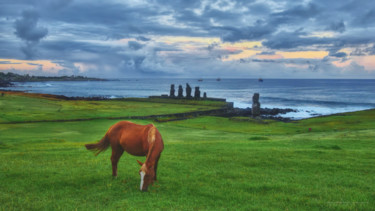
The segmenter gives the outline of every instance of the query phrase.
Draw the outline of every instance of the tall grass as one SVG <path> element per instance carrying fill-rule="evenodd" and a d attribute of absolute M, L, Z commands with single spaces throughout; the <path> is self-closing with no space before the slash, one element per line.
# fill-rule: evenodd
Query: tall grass
<path fill-rule="evenodd" d="M 140 192 L 137 159 L 144 160 L 124 153 L 119 164 L 119 175 L 117 179 L 112 179 L 110 161 L 110 149 L 96 157 L 84 148 L 84 144 L 98 141 L 116 120 L 99 120 L 76 122 L 62 122 L 11 124 L 0 124 L 0 210 L 142 210 L 373 210 L 375 203 L 375 139 L 375 131 L 374 110 L 336 116 L 317 118 L 290 123 L 269 121 L 263 122 L 245 122 L 216 117 L 202 117 L 188 120 L 163 123 L 154 123 L 161 131 L 165 144 L 158 170 L 158 182 L 151 187 L 148 193 Z M 137 120 L 136 123 L 146 124 L 151 122 Z"/>
<path fill-rule="evenodd" d="M 110 118 L 123 117 L 146 116 L 158 114 L 170 114 L 197 111 L 216 109 L 221 107 L 225 104 L 221 102 L 205 101 L 196 101 L 194 104 L 193 101 L 165 99 L 125 99 L 103 100 L 65 100 L 44 95 L 23 93 L 5 92 L 5 96 L 0 96 L 0 123 L 31 121 L 56 120 L 87 119 L 94 118 Z"/>

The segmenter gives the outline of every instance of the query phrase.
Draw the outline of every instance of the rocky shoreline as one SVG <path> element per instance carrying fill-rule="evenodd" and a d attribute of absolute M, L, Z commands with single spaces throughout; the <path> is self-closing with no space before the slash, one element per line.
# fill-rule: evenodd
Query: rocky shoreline
<path fill-rule="evenodd" d="M 252 109 L 250 108 L 236 108 L 232 107 L 234 103 L 227 103 L 227 107 L 223 108 L 224 109 L 219 109 L 216 111 L 207 113 L 207 115 L 217 116 L 230 118 L 235 117 L 252 117 Z M 260 113 L 261 115 L 256 118 L 261 119 L 269 119 L 281 121 L 285 122 L 289 122 L 293 120 L 294 119 L 290 118 L 281 117 L 280 114 L 284 114 L 292 112 L 297 112 L 297 110 L 288 108 L 283 109 L 281 108 L 262 108 L 260 109 Z M 87 100 L 91 101 L 102 100 L 116 100 L 105 97 L 68 97 L 61 95 L 55 95 L 54 97 L 65 100 Z M 156 97 L 152 97 L 152 96 L 148 98 L 158 98 Z M 171 98 L 173 99 L 177 99 L 178 101 L 178 98 Z M 218 99 L 214 98 L 212 99 L 216 100 Z M 207 98 L 208 100 L 211 98 Z M 120 99 L 122 98 L 117 98 Z M 190 99 L 193 100 L 195 99 Z"/>
<path fill-rule="evenodd" d="M 0 87 L 10 87 L 14 85 L 11 83 L 12 82 L 2 80 L 0 78 Z"/>
<path fill-rule="evenodd" d="M 278 115 L 283 114 L 284 114 L 292 112 L 297 112 L 297 110 L 288 108 L 284 109 L 278 108 L 262 108 L 260 109 L 260 113 L 261 115 L 257 118 L 262 119 L 270 119 L 287 122 L 294 120 L 290 118 L 285 118 Z M 228 118 L 235 117 L 252 117 L 252 109 L 250 108 L 231 108 L 233 109 L 229 109 L 224 113 L 216 116 L 226 117 Z"/>
<path fill-rule="evenodd" d="M 232 103 L 227 103 L 227 106 L 220 109 L 216 109 L 215 112 L 209 111 L 208 113 L 202 112 L 198 112 L 197 115 L 202 115 L 217 116 L 230 118 L 235 117 L 252 117 L 252 108 L 235 108 Z M 288 109 L 274 108 L 261 108 L 260 111 L 261 115 L 256 119 L 270 119 L 287 122 L 294 120 L 290 118 L 285 118 L 278 115 L 285 114 L 291 112 L 296 112 L 298 111 L 293 109 L 287 108 Z M 41 94 L 33 93 L 29 93 L 22 91 L 1 90 L 3 95 L 8 92 L 15 93 L 26 93 L 32 95 L 36 95 L 44 97 L 65 100 L 73 100 L 71 101 L 78 100 L 96 101 L 109 100 L 117 100 L 112 98 L 104 97 L 68 97 L 63 95 Z M 173 98 L 177 100 L 179 98 Z M 120 97 L 116 99 L 121 99 Z M 190 99 L 193 100 L 195 99 Z M 185 118 L 186 114 L 184 117 Z"/>

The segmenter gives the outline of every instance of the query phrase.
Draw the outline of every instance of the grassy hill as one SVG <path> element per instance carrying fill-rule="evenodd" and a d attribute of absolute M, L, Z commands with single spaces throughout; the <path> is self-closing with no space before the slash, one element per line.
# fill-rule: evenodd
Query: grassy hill
<path fill-rule="evenodd" d="M 215 106 L 174 104 L 167 102 L 107 101 L 69 101 L 34 95 L 7 93 L 0 98 L 0 198 L 0 210 L 53 210 L 225 210 L 372 210 L 375 205 L 375 110 L 371 110 L 309 119 L 288 123 L 273 121 L 258 121 L 241 118 L 225 118 L 205 116 L 181 121 L 159 123 L 148 120 L 131 120 L 141 124 L 153 123 L 158 127 L 162 134 L 166 146 L 158 167 L 158 181 L 147 193 L 139 192 L 139 180 L 137 159 L 145 159 L 124 154 L 119 163 L 119 175 L 117 179 L 111 179 L 110 149 L 96 157 L 84 148 L 84 144 L 98 141 L 111 125 L 119 121 L 106 118 L 82 121 L 18 123 L 12 123 L 32 120 L 71 119 L 100 116 L 102 117 L 157 114 L 169 112 L 182 112 L 215 108 Z"/>

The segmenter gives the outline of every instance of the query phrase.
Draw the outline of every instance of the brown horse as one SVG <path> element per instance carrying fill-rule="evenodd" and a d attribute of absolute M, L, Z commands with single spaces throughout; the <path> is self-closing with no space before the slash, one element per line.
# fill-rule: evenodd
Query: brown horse
<path fill-rule="evenodd" d="M 146 161 L 143 163 L 137 160 L 137 161 L 141 166 L 139 173 L 141 177 L 140 190 L 147 191 L 148 186 L 154 182 L 157 178 L 156 173 L 159 159 L 164 148 L 163 141 L 161 135 L 154 125 L 151 124 L 147 125 L 140 125 L 125 121 L 120 121 L 109 128 L 109 129 L 103 138 L 97 144 L 87 144 L 85 145 L 88 150 L 98 151 L 96 155 L 107 149 L 110 145 L 112 149 L 112 154 L 111 158 L 112 166 L 112 173 L 115 178 L 117 175 L 117 164 L 124 150 L 128 153 L 135 156 L 146 156 Z"/>

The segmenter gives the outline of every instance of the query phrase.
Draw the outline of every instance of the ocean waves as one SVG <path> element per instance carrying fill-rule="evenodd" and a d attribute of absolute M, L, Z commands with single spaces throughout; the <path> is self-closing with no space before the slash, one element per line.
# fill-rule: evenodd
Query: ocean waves
<path fill-rule="evenodd" d="M 261 107 L 266 108 L 290 108 L 298 111 L 289 113 L 282 116 L 295 119 L 307 118 L 322 115 L 370 109 L 375 108 L 375 80 L 338 80 L 316 79 L 312 80 L 288 79 L 273 79 L 265 80 L 261 83 L 254 79 L 223 79 L 219 82 L 214 79 L 204 79 L 202 82 L 195 79 L 163 79 L 130 79 L 107 81 L 63 81 L 33 82 L 15 83 L 15 87 L 7 87 L 6 89 L 39 93 L 62 95 L 70 97 L 106 97 L 110 98 L 133 97 L 146 97 L 156 95 L 169 94 L 170 85 L 175 84 L 176 92 L 180 84 L 184 89 L 184 96 L 186 83 L 190 84 L 194 92 L 194 87 L 199 86 L 202 96 L 205 91 L 208 97 L 225 98 L 230 102 L 234 102 L 234 107 L 244 108 L 251 107 L 253 93 L 260 93 L 260 99 Z"/>

